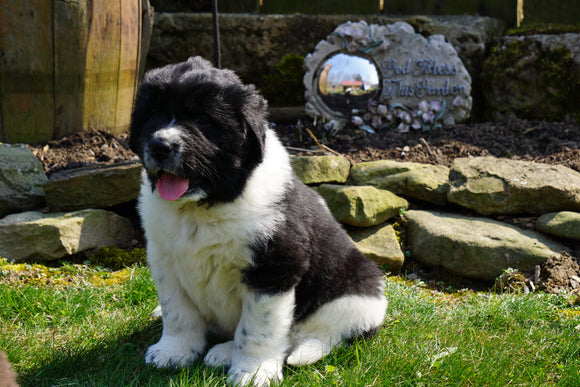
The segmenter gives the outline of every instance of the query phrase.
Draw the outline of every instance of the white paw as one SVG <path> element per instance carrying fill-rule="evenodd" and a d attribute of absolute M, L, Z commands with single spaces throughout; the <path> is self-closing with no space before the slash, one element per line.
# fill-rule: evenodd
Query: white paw
<path fill-rule="evenodd" d="M 204 363 L 210 367 L 229 366 L 231 361 L 232 353 L 234 346 L 234 342 L 233 340 L 221 344 L 217 344 L 209 350 L 204 359 Z"/>
<path fill-rule="evenodd" d="M 190 365 L 197 360 L 202 350 L 194 346 L 187 344 L 185 340 L 174 337 L 162 337 L 158 343 L 149 347 L 145 356 L 145 362 L 160 368 L 173 367 L 182 367 Z"/>
<path fill-rule="evenodd" d="M 228 373 L 228 383 L 232 385 L 241 386 L 247 386 L 251 384 L 256 387 L 269 387 L 271 382 L 276 383 L 281 382 L 283 378 L 282 369 L 282 362 L 275 360 L 267 360 L 260 363 L 255 359 L 249 361 L 236 364 L 233 364 Z M 254 364 L 258 363 L 257 368 Z"/>
<path fill-rule="evenodd" d="M 328 354 L 332 349 L 332 347 L 317 339 L 309 339 L 297 345 L 292 351 L 286 360 L 289 365 L 300 366 L 312 364 Z"/>

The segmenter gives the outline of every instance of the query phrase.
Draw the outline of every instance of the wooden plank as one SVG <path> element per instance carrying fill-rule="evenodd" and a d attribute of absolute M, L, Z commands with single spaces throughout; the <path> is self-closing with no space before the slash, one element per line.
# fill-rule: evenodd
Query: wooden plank
<path fill-rule="evenodd" d="M 115 126 L 117 98 L 118 72 L 120 44 L 120 0 L 108 1 L 88 0 L 90 13 L 89 17 L 90 21 L 89 25 L 86 64 L 83 130 L 93 129 L 98 130 L 112 130 Z"/>
<path fill-rule="evenodd" d="M 119 64 L 118 92 L 115 127 L 111 131 L 115 133 L 120 133 L 128 131 L 130 124 L 132 107 L 135 94 L 136 83 L 138 75 L 138 68 L 139 52 L 141 9 L 139 0 L 121 0 L 121 25 L 120 40 L 121 38 Z"/>
<path fill-rule="evenodd" d="M 141 30 L 139 54 L 139 67 L 138 84 L 144 76 L 147 55 L 149 50 L 150 42 L 152 34 L 154 18 L 154 10 L 151 6 L 149 0 L 141 0 Z"/>
<path fill-rule="evenodd" d="M 66 1 L 55 1 L 55 37 L 54 41 L 55 53 L 55 137 L 58 138 L 83 129 L 84 95 L 86 56 L 86 49 L 88 34 L 88 17 L 87 0 L 68 0 Z"/>
<path fill-rule="evenodd" d="M 12 0 L 0 2 L 0 73 L 0 108 L 2 112 L 2 121 L 0 127 L 2 141 L 11 143 L 18 142 L 36 143 L 52 139 L 54 121 L 53 40 L 53 2 L 44 0 Z"/>

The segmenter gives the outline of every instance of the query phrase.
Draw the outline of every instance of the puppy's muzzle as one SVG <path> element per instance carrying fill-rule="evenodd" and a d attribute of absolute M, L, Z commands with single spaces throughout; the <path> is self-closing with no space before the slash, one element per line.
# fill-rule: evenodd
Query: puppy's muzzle
<path fill-rule="evenodd" d="M 171 154 L 176 150 L 178 144 L 173 144 L 165 139 L 154 139 L 149 145 L 149 152 L 152 158 L 156 160 L 157 162 L 162 163 L 166 160 L 170 158 Z"/>
<path fill-rule="evenodd" d="M 181 150 L 183 141 L 178 130 L 173 128 L 166 128 L 155 133 L 150 139 L 146 145 L 144 151 L 144 166 L 150 171 L 156 171 L 163 170 L 174 173 L 180 169 Z"/>

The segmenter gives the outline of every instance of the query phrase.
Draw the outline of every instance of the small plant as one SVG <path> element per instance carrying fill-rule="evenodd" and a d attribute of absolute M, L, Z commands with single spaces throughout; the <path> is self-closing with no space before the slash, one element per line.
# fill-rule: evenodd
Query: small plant
<path fill-rule="evenodd" d="M 304 89 L 302 80 L 304 71 L 303 68 L 304 56 L 292 54 L 288 54 L 283 57 L 270 74 L 263 76 L 263 85 L 261 89 L 264 95 L 272 106 L 291 106 L 304 105 Z"/>
<path fill-rule="evenodd" d="M 529 289 L 526 283 L 526 278 L 521 272 L 516 269 L 508 268 L 498 277 L 496 278 L 493 289 L 497 293 L 522 293 L 520 292 L 528 293 Z"/>

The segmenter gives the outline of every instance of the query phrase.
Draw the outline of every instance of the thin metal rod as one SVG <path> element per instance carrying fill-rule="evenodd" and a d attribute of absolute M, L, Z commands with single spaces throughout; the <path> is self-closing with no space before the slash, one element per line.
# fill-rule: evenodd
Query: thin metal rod
<path fill-rule="evenodd" d="M 216 68 L 221 68 L 221 62 L 220 41 L 219 32 L 218 9 L 218 0 L 213 0 L 213 18 L 214 40 L 214 63 Z"/>

